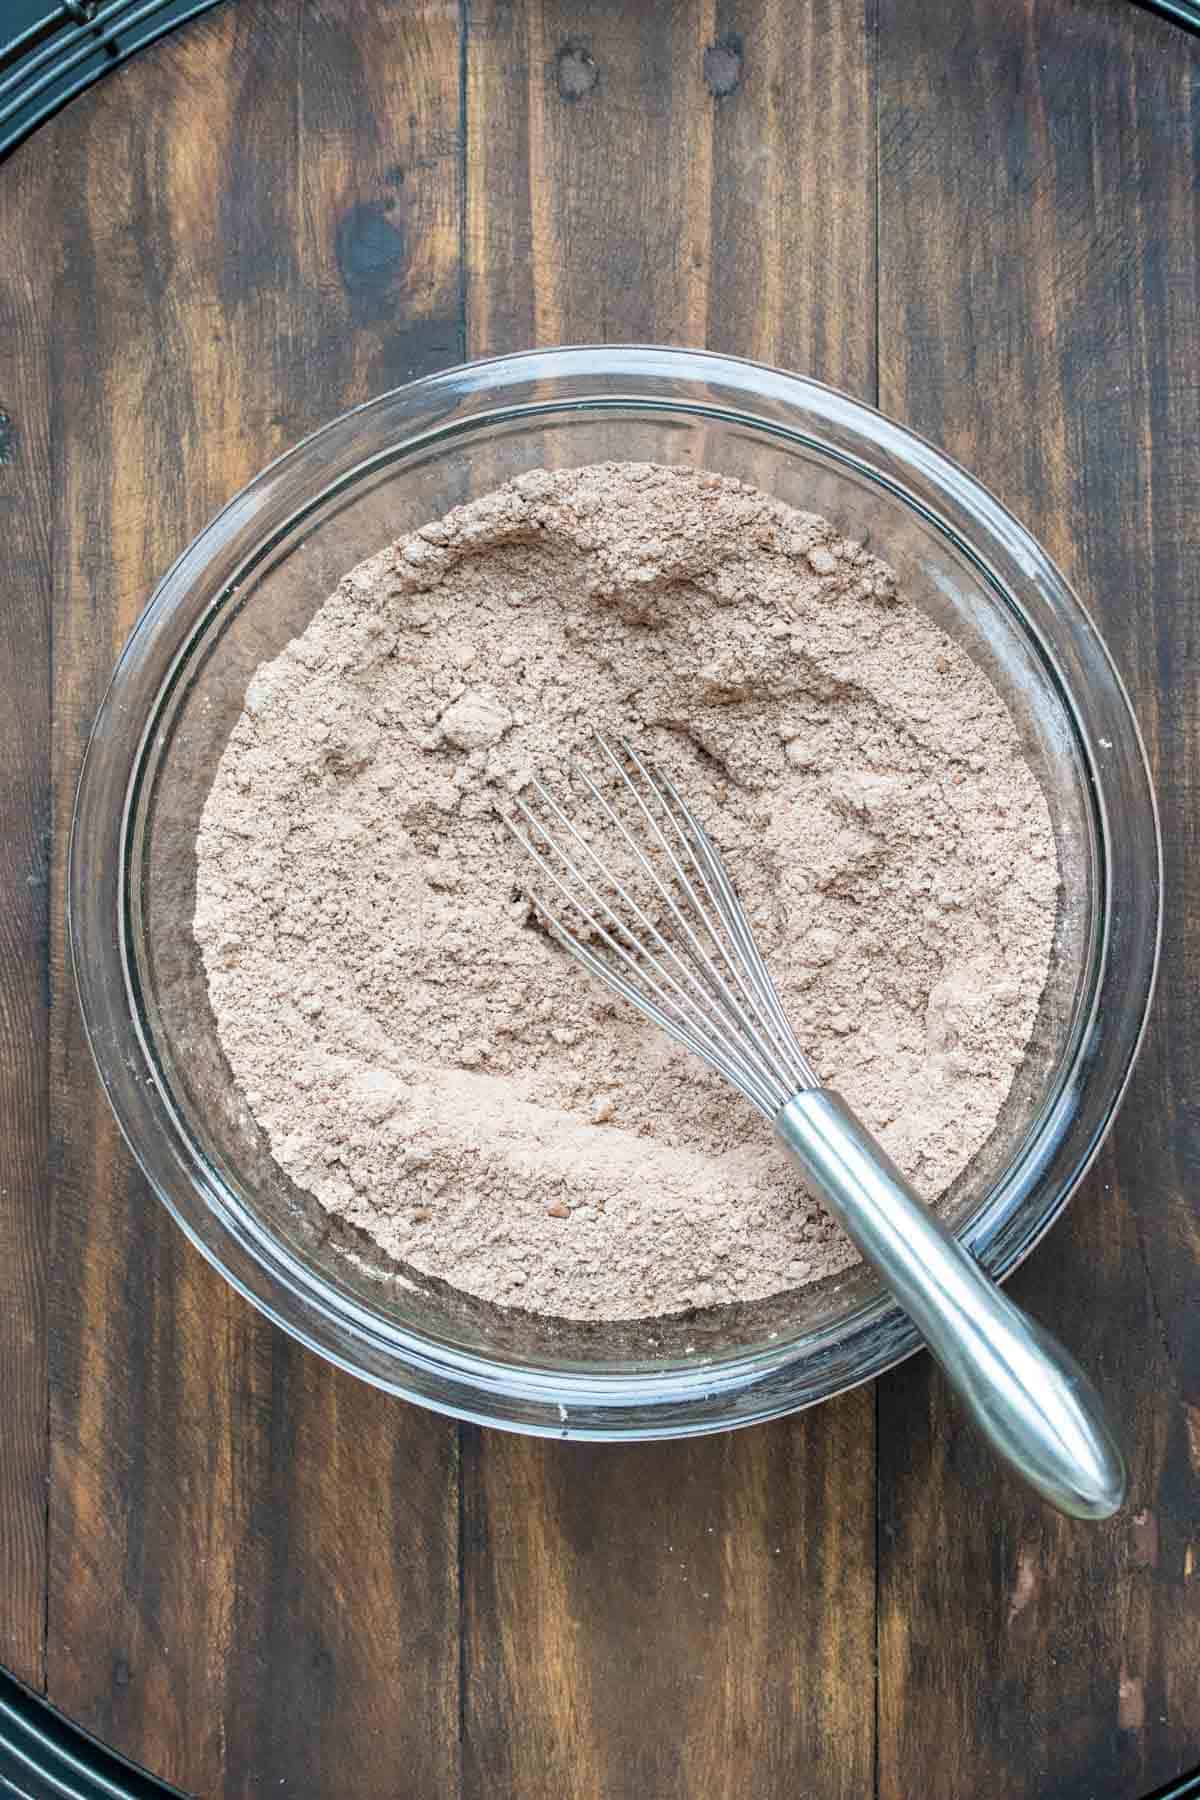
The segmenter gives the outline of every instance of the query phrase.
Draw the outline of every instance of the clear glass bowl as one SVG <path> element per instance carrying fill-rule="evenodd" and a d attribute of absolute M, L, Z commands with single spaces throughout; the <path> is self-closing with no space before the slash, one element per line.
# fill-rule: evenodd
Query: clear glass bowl
<path fill-rule="evenodd" d="M 382 397 L 332 422 L 259 475 L 202 533 L 161 582 L 129 641 L 97 720 L 80 785 L 71 851 L 69 931 L 93 1056 L 123 1131 L 152 1185 L 191 1239 L 242 1293 L 286 1330 L 343 1367 L 417 1402 L 488 1423 L 564 1436 L 629 1437 L 698 1433 L 763 1419 L 817 1402 L 876 1375 L 917 1347 L 913 1328 L 863 1268 L 771 1300 L 639 1324 L 577 1325 L 491 1307 L 381 1261 L 281 1174 L 239 1096 L 218 1043 L 192 926 L 197 818 L 252 673 L 299 633 L 344 572 L 403 532 L 531 467 L 579 465 L 613 458 L 689 464 L 740 477 L 869 543 L 894 566 L 906 592 L 966 647 L 1007 699 L 1050 802 L 1064 882 L 1052 969 L 1032 1048 L 994 1133 L 948 1197 L 948 1217 L 993 1276 L 1011 1272 L 1063 1208 L 1113 1119 L 1143 1032 L 1157 960 L 1161 882 L 1156 810 L 1142 746 L 1123 686 L 1093 625 L 1051 560 L 989 493 L 926 443 L 837 392 L 758 365 L 682 350 L 609 346 L 539 352 L 456 368 Z"/>

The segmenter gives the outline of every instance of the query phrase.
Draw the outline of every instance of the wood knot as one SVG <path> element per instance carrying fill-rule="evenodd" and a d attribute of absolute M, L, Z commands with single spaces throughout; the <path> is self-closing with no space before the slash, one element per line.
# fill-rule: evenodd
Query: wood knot
<path fill-rule="evenodd" d="M 387 215 L 390 209 L 378 202 L 362 202 L 351 207 L 338 223 L 335 244 L 336 257 L 343 284 L 351 295 L 375 294 L 387 288 L 404 266 L 406 251 L 405 237 L 401 228 Z"/>
<path fill-rule="evenodd" d="M 562 100 L 572 103 L 579 101 L 595 90 L 598 84 L 599 72 L 595 61 L 584 46 L 568 41 L 556 54 L 556 76 L 558 92 Z"/>
<path fill-rule="evenodd" d="M 719 38 L 705 49 L 703 57 L 703 77 L 710 93 L 716 99 L 727 98 L 736 92 L 741 84 L 744 66 L 743 41 L 739 34 L 730 32 Z"/>

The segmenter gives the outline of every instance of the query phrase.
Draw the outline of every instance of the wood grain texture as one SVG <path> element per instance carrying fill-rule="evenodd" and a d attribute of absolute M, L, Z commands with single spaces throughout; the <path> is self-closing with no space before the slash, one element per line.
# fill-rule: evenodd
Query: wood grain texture
<path fill-rule="evenodd" d="M 467 316 L 472 354 L 491 354 L 562 342 L 652 341 L 703 346 L 796 368 L 873 400 L 875 321 L 873 23 L 870 8 L 834 0 L 797 10 L 785 0 L 703 0 L 646 11 L 605 0 L 550 5 L 471 0 L 467 48 Z"/>
<path fill-rule="evenodd" d="M 729 1796 L 860 1796 L 871 1788 L 874 1747 L 873 1395 L 862 1393 L 807 1416 L 722 1440 L 596 1450 L 467 1432 L 464 1456 L 464 1792 L 469 1796 Z M 483 355 L 540 343 L 648 339 L 786 359 L 872 396 L 874 362 L 874 138 L 867 25 L 853 7 L 819 7 L 804 16 L 774 0 L 739 7 L 736 33 L 715 4 L 640 9 L 608 3 L 516 6 L 472 0 L 467 45 L 467 327 L 470 352 Z M 812 156 L 812 206 L 785 204 L 797 143 Z M 815 79 L 845 132 L 816 149 L 820 126 L 806 103 Z"/>
<path fill-rule="evenodd" d="M 471 0 L 467 38 L 467 339 L 474 355 L 548 344 L 623 340 L 699 344 L 705 341 L 710 267 L 712 107 L 702 75 L 703 46 L 715 28 L 712 1 L 634 12 L 612 0 L 583 0 L 583 4 L 511 4 L 506 0 Z"/>
<path fill-rule="evenodd" d="M 1099 1793 L 1141 1794 L 1196 1763 L 1200 1713 L 1200 1454 L 1196 1120 L 1190 1073 L 1200 1022 L 1196 985 L 1197 905 L 1190 889 L 1197 807 L 1197 528 L 1193 486 L 1200 449 L 1197 176 L 1200 44 L 1136 9 L 1118 5 L 900 5 L 884 0 L 880 34 L 881 405 L 934 437 L 982 476 L 1049 546 L 1094 611 L 1132 688 L 1159 784 L 1166 862 L 1167 926 L 1156 1024 L 1110 1147 L 1062 1223 L 1013 1284 L 1019 1298 L 1055 1325 L 1104 1386 L 1133 1450 L 1130 1510 L 1100 1530 L 1055 1520 L 982 1459 L 924 1362 L 883 1383 L 880 1401 L 880 1794 L 954 1800 L 968 1791 L 1071 1800 Z"/>
<path fill-rule="evenodd" d="M 471 1431 L 464 1456 L 465 1709 L 464 1794 L 617 1800 L 632 1794 L 738 1800 L 743 1796 L 815 1795 L 857 1800 L 871 1789 L 873 1749 L 874 1524 L 866 1489 L 872 1473 L 870 1411 L 850 1401 L 773 1426 L 680 1444 L 622 1447 L 549 1444 Z"/>
<path fill-rule="evenodd" d="M 788 0 L 757 0 L 749 6 L 720 0 L 702 64 L 706 90 L 712 98 L 712 158 L 709 242 L 711 271 L 707 317 L 707 347 L 806 373 L 873 403 L 876 375 L 874 1 L 818 0 L 799 8 Z"/>
<path fill-rule="evenodd" d="M 238 1300 L 192 1251 L 134 1171 L 92 1077 L 67 977 L 60 911 L 70 802 L 86 731 L 120 645 L 159 574 L 216 508 L 285 444 L 376 390 L 460 356 L 458 34 L 454 11 L 432 5 L 371 3 L 278 6 L 243 0 L 136 61 L 47 128 L 38 145 L 55 162 L 65 264 L 54 306 L 56 920 L 53 1017 L 56 1187 L 53 1294 L 53 1467 L 48 1672 L 53 1701 L 124 1752 L 185 1787 L 207 1793 L 431 1794 L 457 1787 L 457 1438 L 453 1427 L 386 1399 L 296 1348 Z"/>
<path fill-rule="evenodd" d="M 50 815 L 50 503 L 48 461 L 48 317 L 56 254 L 41 241 L 50 183 L 45 166 L 28 151 L 13 159 L 0 192 L 0 452 L 0 565 L 4 589 L 0 612 L 0 1367 L 3 1371 L 3 1428 L 0 1432 L 0 1661 L 36 1689 L 43 1683 L 47 1444 L 46 1252 L 48 1233 L 48 880 Z"/>

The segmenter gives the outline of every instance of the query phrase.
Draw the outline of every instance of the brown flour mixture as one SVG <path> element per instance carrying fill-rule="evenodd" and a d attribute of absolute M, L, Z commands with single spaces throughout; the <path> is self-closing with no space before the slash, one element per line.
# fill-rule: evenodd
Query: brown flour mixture
<path fill-rule="evenodd" d="M 855 1256 L 795 1177 L 757 1112 L 528 927 L 520 854 L 494 817 L 494 803 L 537 771 L 562 793 L 594 726 L 627 736 L 670 772 L 725 854 L 802 1043 L 927 1197 L 941 1193 L 988 1138 L 1030 1036 L 1051 950 L 1058 876 L 1049 813 L 1001 699 L 970 659 L 897 592 L 888 568 L 827 525 L 726 478 L 641 464 L 529 474 L 428 526 L 349 573 L 297 642 L 254 677 L 207 803 L 199 836 L 196 927 L 222 1043 L 247 1102 L 291 1178 L 401 1261 L 487 1299 L 571 1318 L 633 1318 L 767 1295 L 834 1273 Z"/>

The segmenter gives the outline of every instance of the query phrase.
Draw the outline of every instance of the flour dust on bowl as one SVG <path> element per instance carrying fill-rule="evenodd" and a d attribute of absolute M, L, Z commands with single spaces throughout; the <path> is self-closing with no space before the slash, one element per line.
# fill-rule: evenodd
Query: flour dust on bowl
<path fill-rule="evenodd" d="M 998 695 L 1039 793 L 1060 879 L 1029 1042 L 989 1130 L 948 1182 L 940 1212 L 992 1277 L 1006 1276 L 1059 1214 L 1111 1123 L 1138 1048 L 1152 989 L 1159 931 L 1159 850 L 1153 798 L 1137 730 L 1119 679 L 1086 613 L 1040 548 L 983 488 L 926 444 L 869 410 L 821 386 L 747 363 L 680 350 L 609 347 L 540 352 L 452 370 L 378 399 L 329 425 L 265 471 L 200 536 L 163 580 L 130 640 L 96 723 L 78 795 L 70 874 L 71 940 L 83 1008 L 98 1069 L 125 1134 L 156 1190 L 192 1239 L 243 1293 L 291 1333 L 364 1378 L 432 1407 L 518 1430 L 612 1438 L 700 1433 L 796 1410 L 872 1377 L 917 1346 L 913 1327 L 862 1265 L 842 1260 L 746 1285 L 685 1292 L 653 1316 L 584 1301 L 569 1317 L 530 1307 L 420 1250 L 423 1221 L 410 1209 L 394 1256 L 356 1215 L 352 1196 L 371 1175 L 351 1145 L 334 1161 L 343 1207 L 322 1204 L 317 1162 L 290 1153 L 269 1101 L 236 1080 L 209 986 L 215 957 L 237 968 L 242 950 L 197 931 L 198 837 L 231 739 L 262 699 L 254 680 L 292 653 L 346 573 L 424 527 L 505 487 L 606 464 L 651 465 L 687 486 L 688 473 L 747 484 L 783 515 L 819 516 L 831 538 L 890 568 L 907 607 Z M 717 777 L 729 742 L 696 743 L 669 702 L 654 717 L 658 738 Z M 418 820 L 410 832 L 436 894 L 455 900 L 453 863 Z M 471 699 L 490 685 L 477 673 L 459 683 L 468 704 L 454 725 L 465 767 L 493 729 L 471 715 Z M 339 740 L 325 747 L 318 783 L 359 778 L 360 750 Z M 467 644 L 466 662 L 500 674 L 509 644 Z M 259 854 L 251 781 L 240 826 L 248 864 Z M 459 1075 L 487 1075 L 506 1052 L 489 1041 Z M 605 1131 L 604 1096 L 571 1129 Z M 406 742 L 431 728 L 426 718 L 396 717 Z M 617 687 L 598 687 L 578 704 L 610 706 Z M 371 1028 L 353 1053 L 383 1051 Z M 336 808 L 321 823 L 336 841 Z"/>

